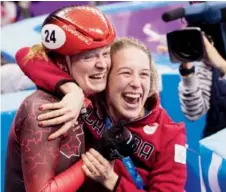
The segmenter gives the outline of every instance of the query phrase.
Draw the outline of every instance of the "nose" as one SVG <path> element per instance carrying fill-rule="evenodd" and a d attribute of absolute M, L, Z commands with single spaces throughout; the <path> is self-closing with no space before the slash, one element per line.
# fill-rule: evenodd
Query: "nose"
<path fill-rule="evenodd" d="M 139 88 L 141 85 L 141 80 L 139 76 L 140 75 L 136 75 L 132 76 L 132 78 L 130 84 L 131 86 L 135 88 Z"/>
<path fill-rule="evenodd" d="M 96 66 L 97 68 L 102 70 L 107 68 L 107 66 L 106 59 L 105 59 L 102 57 L 98 57 L 97 61 L 96 62 Z"/>

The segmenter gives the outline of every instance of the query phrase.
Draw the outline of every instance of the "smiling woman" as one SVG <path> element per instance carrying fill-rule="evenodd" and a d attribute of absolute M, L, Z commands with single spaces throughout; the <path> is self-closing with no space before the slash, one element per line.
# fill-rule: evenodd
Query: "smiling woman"
<path fill-rule="evenodd" d="M 71 75 L 76 81 L 83 90 L 86 95 L 87 96 L 92 95 L 105 89 L 107 81 L 107 75 L 111 65 L 110 54 L 110 48 L 111 47 L 107 46 L 106 47 L 95 49 L 97 50 L 88 51 L 84 53 L 78 54 L 71 57 Z"/>
<path fill-rule="evenodd" d="M 84 173 L 89 177 L 81 188 L 81 191 L 91 191 L 94 189 L 101 192 L 109 191 L 118 191 L 127 192 L 131 191 L 138 192 L 148 191 L 169 192 L 179 192 L 183 191 L 186 179 L 186 152 L 185 145 L 186 141 L 185 128 L 183 123 L 177 123 L 173 122 L 167 113 L 160 105 L 157 82 L 158 76 L 155 65 L 152 61 L 150 52 L 146 46 L 136 39 L 130 38 L 120 38 L 111 44 L 111 56 L 112 64 L 108 80 L 106 91 L 96 97 L 90 98 L 93 104 L 88 106 L 87 111 L 82 117 L 84 124 L 84 130 L 87 131 L 85 143 L 87 149 L 93 146 L 102 139 L 103 135 L 108 128 L 114 132 L 114 127 L 118 127 L 123 130 L 123 128 L 129 131 L 134 139 L 134 153 L 130 156 L 134 163 L 134 167 L 129 167 L 127 163 L 129 159 L 115 160 L 114 163 L 108 161 L 106 156 L 93 149 L 88 150 L 82 156 Z M 61 106 L 60 110 L 56 110 L 42 114 L 43 122 L 49 125 L 59 124 L 59 123 L 67 113 L 61 110 L 66 110 L 65 106 Z M 69 105 L 74 105 L 74 100 L 64 100 Z M 92 55 L 85 59 L 96 60 Z M 123 148 L 121 145 L 115 148 Z M 118 157 L 124 157 L 121 153 Z M 100 77 L 95 74 L 93 77 Z M 55 109 L 50 106 L 49 109 Z M 123 122 L 123 126 L 119 127 Z"/>
<path fill-rule="evenodd" d="M 158 76 L 157 72 L 156 67 L 152 61 L 149 49 L 136 39 L 132 39 L 124 38 L 117 41 L 111 46 L 112 63 L 113 67 L 109 76 L 109 81 L 107 89 L 108 106 L 114 106 L 110 104 L 113 103 L 115 107 L 109 107 L 110 112 L 116 111 L 120 111 L 120 114 L 123 115 L 126 120 L 133 120 L 133 119 L 144 115 L 144 109 L 142 109 L 147 98 L 158 92 Z M 117 81 L 111 81 L 112 76 L 117 77 Z"/>
<path fill-rule="evenodd" d="M 36 45 L 31 48 L 23 48 L 17 53 L 16 58 L 22 68 L 31 68 L 33 74 L 37 74 L 49 78 L 48 73 L 53 72 L 56 76 L 54 80 L 58 79 L 61 73 L 68 75 L 66 81 L 75 81 L 79 84 L 69 83 L 76 91 L 77 109 L 79 112 L 84 103 L 84 95 L 90 95 L 104 90 L 106 85 L 106 76 L 110 67 L 110 57 L 108 45 L 114 40 L 115 36 L 114 30 L 109 22 L 101 12 L 95 8 L 83 6 L 79 7 L 66 7 L 56 11 L 48 16 L 42 27 L 42 45 Z M 83 124 L 80 120 L 74 129 L 69 129 L 68 134 L 59 139 L 49 141 L 48 136 L 60 126 L 50 126 L 46 129 L 39 127 L 37 121 L 36 116 L 40 114 L 39 105 L 46 103 L 53 107 L 56 105 L 52 104 L 60 99 L 59 94 L 53 93 L 39 89 L 24 100 L 18 111 L 10 131 L 10 135 L 8 141 L 6 168 L 6 174 L 5 191 L 9 192 L 14 191 L 20 192 L 25 191 L 31 192 L 36 191 L 76 191 L 78 187 L 74 180 L 78 180 L 82 178 L 79 173 L 74 171 L 75 165 L 81 155 L 85 150 Z M 66 31 L 61 27 L 67 25 L 74 30 L 80 28 L 80 34 L 89 38 L 90 43 L 86 44 L 83 39 Z M 35 66 L 39 66 L 42 61 L 46 64 L 43 68 L 43 73 L 34 70 Z M 82 19 L 85 17 L 92 17 L 92 21 L 88 20 L 85 23 Z M 71 122 L 65 126 L 71 128 L 75 122 Z M 100 30 L 94 32 L 90 29 L 95 28 Z M 72 117 L 78 117 L 79 113 Z M 52 71 L 50 66 L 54 66 Z M 61 111 L 62 114 L 66 111 Z M 49 81 L 44 80 L 45 83 Z M 67 105 L 62 106 L 67 107 Z"/>

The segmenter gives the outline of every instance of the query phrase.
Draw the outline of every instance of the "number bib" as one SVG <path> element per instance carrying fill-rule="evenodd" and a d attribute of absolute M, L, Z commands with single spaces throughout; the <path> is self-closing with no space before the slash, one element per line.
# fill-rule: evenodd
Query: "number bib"
<path fill-rule="evenodd" d="M 66 35 L 64 31 L 59 26 L 52 24 L 47 24 L 42 28 L 41 35 L 42 42 L 46 48 L 47 47 L 49 49 L 57 49 L 64 45 L 64 44 L 66 40 Z"/>

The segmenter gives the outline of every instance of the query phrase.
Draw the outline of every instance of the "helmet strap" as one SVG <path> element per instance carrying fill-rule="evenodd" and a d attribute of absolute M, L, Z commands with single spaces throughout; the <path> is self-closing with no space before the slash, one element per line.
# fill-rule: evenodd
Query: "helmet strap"
<path fill-rule="evenodd" d="M 70 76 L 72 76 L 72 65 L 70 56 L 65 56 L 66 61 L 69 72 Z"/>

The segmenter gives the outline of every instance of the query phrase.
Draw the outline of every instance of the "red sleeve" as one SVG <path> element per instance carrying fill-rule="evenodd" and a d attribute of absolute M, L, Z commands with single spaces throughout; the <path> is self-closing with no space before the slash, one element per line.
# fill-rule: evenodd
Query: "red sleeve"
<path fill-rule="evenodd" d="M 20 140 L 21 160 L 23 173 L 23 177 L 25 186 L 27 192 L 60 192 L 64 191 L 71 192 L 75 192 L 80 185 L 78 187 L 78 183 L 85 180 L 84 175 L 81 168 L 81 163 L 73 165 L 64 171 L 57 175 L 55 174 L 56 168 L 59 162 L 60 152 L 59 147 L 61 140 L 57 139 L 50 141 L 47 139 L 50 133 L 52 133 L 55 129 L 61 126 L 56 127 L 42 128 L 38 127 L 36 118 L 38 111 L 38 106 L 44 102 L 37 100 L 33 101 L 34 99 L 32 97 L 32 101 L 26 100 L 20 109 L 17 115 L 18 120 L 24 118 L 21 124 L 16 126 L 21 127 L 20 136 Z"/>
<path fill-rule="evenodd" d="M 186 148 L 185 150 L 186 138 L 185 129 L 183 124 L 178 124 L 174 126 L 179 126 L 180 131 L 166 144 L 166 148 L 161 151 L 158 156 L 153 170 L 150 173 L 150 179 L 148 185 L 148 192 L 184 192 L 184 188 L 186 180 L 186 163 L 184 163 L 184 159 L 186 162 Z M 116 192 L 140 192 L 145 190 L 138 190 L 134 184 L 122 177 L 121 177 L 115 189 Z"/>
<path fill-rule="evenodd" d="M 25 57 L 28 53 L 30 48 L 26 47 L 21 49 L 16 53 L 16 60 L 19 66 L 24 73 L 39 87 L 52 92 L 57 91 L 58 91 L 59 86 L 66 82 L 71 81 L 75 81 L 68 74 L 56 66 L 53 62 L 44 60 L 36 59 L 29 60 L 25 63 L 24 59 Z"/>

